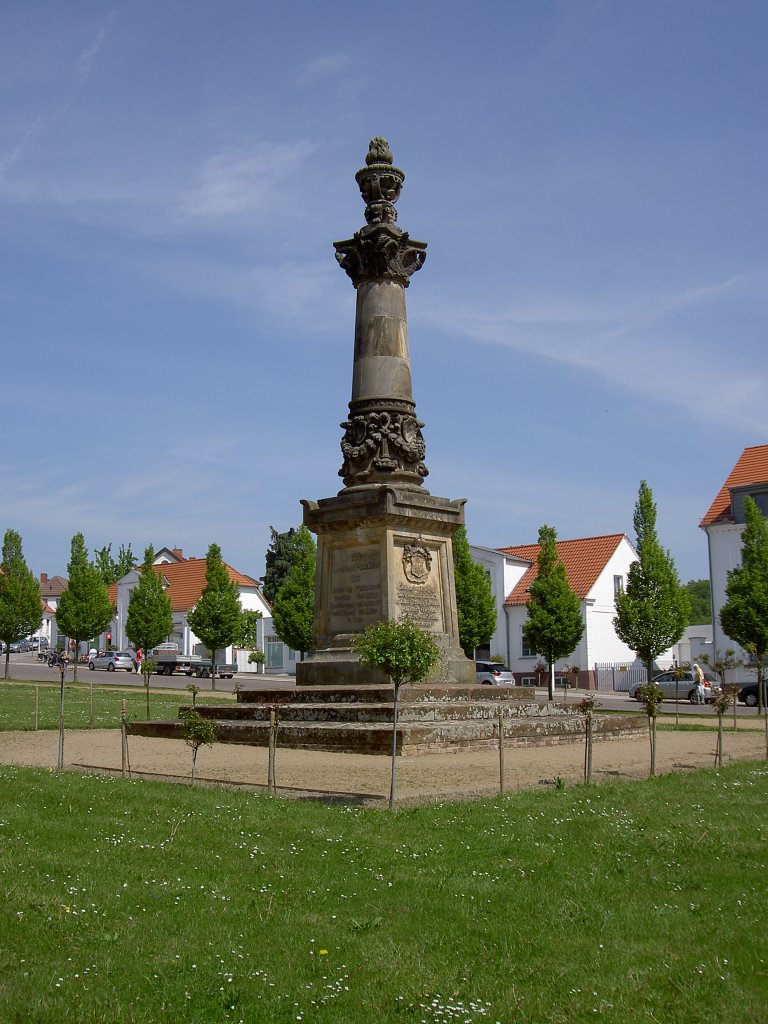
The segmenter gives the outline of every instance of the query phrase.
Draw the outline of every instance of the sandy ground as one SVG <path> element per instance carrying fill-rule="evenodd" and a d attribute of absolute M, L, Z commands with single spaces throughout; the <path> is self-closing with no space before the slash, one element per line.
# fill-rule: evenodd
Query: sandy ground
<path fill-rule="evenodd" d="M 275 760 L 278 794 L 309 799 L 332 799 L 373 806 L 384 804 L 389 791 L 390 765 L 389 757 L 293 750 L 278 747 Z M 493 795 L 499 792 L 499 750 L 487 750 L 434 754 L 397 759 L 397 790 L 398 804 Z M 583 780 L 584 745 L 579 743 L 504 751 L 506 790 L 553 785 L 558 776 L 569 784 Z M 268 761 L 267 748 L 216 744 L 199 750 L 196 772 L 200 782 L 266 789 Z M 131 736 L 128 742 L 131 773 L 137 777 L 188 782 L 191 769 L 191 750 L 181 741 Z M 65 768 L 78 771 L 122 771 L 121 739 L 119 730 L 66 731 L 64 752 Z M 649 743 L 647 737 L 596 742 L 593 751 L 593 781 L 646 778 L 649 770 Z M 658 733 L 657 774 L 713 766 L 717 733 L 663 731 Z M 0 763 L 53 768 L 57 763 L 58 732 L 49 731 L 31 732 L 0 732 Z M 725 732 L 724 761 L 765 758 L 766 744 L 762 722 L 740 724 L 738 733 Z"/>

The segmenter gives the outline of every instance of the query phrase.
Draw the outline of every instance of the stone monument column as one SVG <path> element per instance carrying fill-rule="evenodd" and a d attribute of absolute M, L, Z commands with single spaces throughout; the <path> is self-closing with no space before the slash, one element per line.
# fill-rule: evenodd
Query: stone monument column
<path fill-rule="evenodd" d="M 337 261 L 349 276 L 357 292 L 352 394 L 341 444 L 343 463 L 339 472 L 345 486 L 335 497 L 304 502 L 304 524 L 318 536 L 318 551 L 313 651 L 297 667 L 298 685 L 359 685 L 383 680 L 360 662 L 350 643 L 368 625 L 385 619 L 410 621 L 433 634 L 441 649 L 443 659 L 430 678 L 434 682 L 475 684 L 475 669 L 459 647 L 451 535 L 463 522 L 464 499 L 452 500 L 432 496 L 423 486 L 426 475 L 425 446 L 412 392 L 405 294 L 411 276 L 425 264 L 426 244 L 413 240 L 397 226 L 396 204 L 406 175 L 394 166 L 387 141 L 377 137 L 370 144 L 365 166 L 355 174 L 365 206 L 366 225 L 350 239 L 334 243 Z"/>

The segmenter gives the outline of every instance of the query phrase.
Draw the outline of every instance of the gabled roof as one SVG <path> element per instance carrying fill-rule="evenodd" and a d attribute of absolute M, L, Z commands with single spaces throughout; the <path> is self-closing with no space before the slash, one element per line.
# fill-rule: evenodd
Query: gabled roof
<path fill-rule="evenodd" d="M 40 590 L 43 597 L 59 597 L 68 587 L 68 580 L 60 575 L 55 575 L 49 578 L 46 573 L 41 573 L 40 582 Z"/>
<path fill-rule="evenodd" d="M 188 611 L 196 604 L 206 584 L 206 573 L 207 563 L 205 558 L 186 558 L 183 562 L 169 563 L 153 566 L 154 571 L 169 582 L 167 592 L 170 595 L 172 611 Z M 226 563 L 223 563 L 231 580 L 243 588 L 258 588 L 258 583 L 255 579 L 238 572 Z"/>
<path fill-rule="evenodd" d="M 699 524 L 701 528 L 717 522 L 733 522 L 730 488 L 752 484 L 768 482 L 768 445 L 761 445 L 745 449 L 711 505 L 708 511 Z"/>
<path fill-rule="evenodd" d="M 162 559 L 173 563 L 180 562 L 185 560 L 182 549 L 178 548 L 172 548 L 164 547 L 155 553 L 155 560 L 156 564 L 160 564 Z"/>
<path fill-rule="evenodd" d="M 555 541 L 559 558 L 563 562 L 570 585 L 580 599 L 586 598 L 600 575 L 626 535 L 621 533 L 612 535 L 561 541 Z M 529 598 L 529 588 L 537 575 L 537 560 L 540 548 L 539 544 L 526 545 L 497 549 L 503 554 L 528 560 L 531 564 L 515 587 L 505 599 L 505 605 L 525 605 Z"/>

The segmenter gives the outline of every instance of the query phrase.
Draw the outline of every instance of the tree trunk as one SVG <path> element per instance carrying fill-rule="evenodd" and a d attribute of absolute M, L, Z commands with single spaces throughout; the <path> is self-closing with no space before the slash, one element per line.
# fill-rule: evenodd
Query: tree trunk
<path fill-rule="evenodd" d="M 65 673 L 66 669 L 63 665 L 60 671 L 60 700 L 59 723 L 58 757 L 57 762 L 58 770 L 63 770 L 64 762 L 64 703 Z"/>
<path fill-rule="evenodd" d="M 717 761 L 718 767 L 722 768 L 723 762 L 723 717 L 722 713 L 718 713 L 718 731 L 717 754 Z"/>
<path fill-rule="evenodd" d="M 655 716 L 649 717 L 649 731 L 651 755 L 650 777 L 654 777 L 656 773 L 656 720 Z"/>
<path fill-rule="evenodd" d="M 277 727 L 276 712 L 270 709 L 269 728 L 268 767 L 268 793 L 274 795 L 276 790 L 275 783 L 275 763 L 276 731 Z"/>
<path fill-rule="evenodd" d="M 591 782 L 592 766 L 592 752 L 593 730 L 593 719 L 592 712 L 588 712 L 586 716 L 585 743 L 585 782 Z"/>
<path fill-rule="evenodd" d="M 216 668 L 216 649 L 212 650 L 211 679 L 211 686 L 212 690 L 215 690 Z"/>

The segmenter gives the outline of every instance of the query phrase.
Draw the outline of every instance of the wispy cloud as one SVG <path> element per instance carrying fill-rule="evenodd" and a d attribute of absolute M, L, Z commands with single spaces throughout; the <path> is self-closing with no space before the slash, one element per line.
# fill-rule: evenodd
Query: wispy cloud
<path fill-rule="evenodd" d="M 0 155 L 0 186 L 2 186 L 6 172 L 16 163 L 22 158 L 32 140 L 41 129 L 45 121 L 45 117 L 42 113 L 37 115 L 25 131 L 21 139 L 6 152 Z"/>
<path fill-rule="evenodd" d="M 175 166 L 167 166 L 159 170 L 133 167 L 128 159 L 116 169 L 113 165 L 78 167 L 71 170 L 57 166 L 55 173 L 48 168 L 40 174 L 2 181 L 3 161 L 0 157 L 0 201 L 59 207 L 93 222 L 129 230 L 131 234 L 161 235 L 193 230 L 229 229 L 239 225 L 252 225 L 278 216 L 289 221 L 293 212 L 289 198 L 293 189 L 290 180 L 316 148 L 306 139 L 289 143 L 260 142 L 254 145 L 227 149 L 208 155 L 185 175 Z M 30 137 L 42 127 L 42 117 L 27 131 Z M 22 154 L 13 151 L 5 160 L 7 167 Z"/>
<path fill-rule="evenodd" d="M 725 280 L 653 295 L 631 294 L 561 298 L 553 294 L 546 302 L 517 301 L 486 294 L 478 305 L 448 298 L 423 304 L 421 317 L 445 333 L 457 333 L 479 344 L 501 345 L 602 377 L 614 387 L 662 404 L 673 402 L 678 410 L 685 409 L 692 419 L 718 417 L 723 423 L 755 430 L 761 425 L 756 403 L 768 383 L 765 370 L 741 364 L 734 356 L 734 340 L 714 342 L 694 326 L 682 327 L 674 321 L 677 311 L 701 313 L 714 303 L 766 295 L 767 273 L 733 275 Z M 702 401 L 701 384 L 717 380 L 716 400 Z"/>
<path fill-rule="evenodd" d="M 108 23 L 103 26 L 99 29 L 92 43 L 85 49 L 80 54 L 77 60 L 76 65 L 80 85 L 84 84 L 90 76 L 95 59 L 102 47 L 108 33 Z M 112 20 L 114 13 L 108 17 L 108 22 Z"/>
<path fill-rule="evenodd" d="M 74 63 L 74 81 L 68 81 L 64 83 L 61 96 L 44 107 L 33 119 L 18 142 L 6 153 L 0 154 L 0 186 L 2 186 L 5 176 L 12 166 L 22 159 L 35 138 L 43 132 L 47 126 L 63 116 L 71 106 L 91 75 L 95 60 L 103 45 L 108 33 L 108 27 L 114 16 L 114 12 L 107 17 L 105 24 L 97 32 L 91 44 L 80 53 Z"/>
<path fill-rule="evenodd" d="M 350 70 L 358 64 L 357 60 L 351 55 L 339 52 L 322 55 L 308 62 L 299 76 L 300 84 L 311 84 L 320 79 L 335 77 Z"/>
<path fill-rule="evenodd" d="M 194 183 L 179 195 L 175 210 L 175 218 L 184 221 L 218 221 L 258 217 L 271 210 L 286 178 L 294 174 L 315 150 L 314 144 L 304 140 L 299 140 L 292 143 L 274 143 L 262 142 L 250 147 L 233 148 L 208 157 L 197 174 Z"/>

